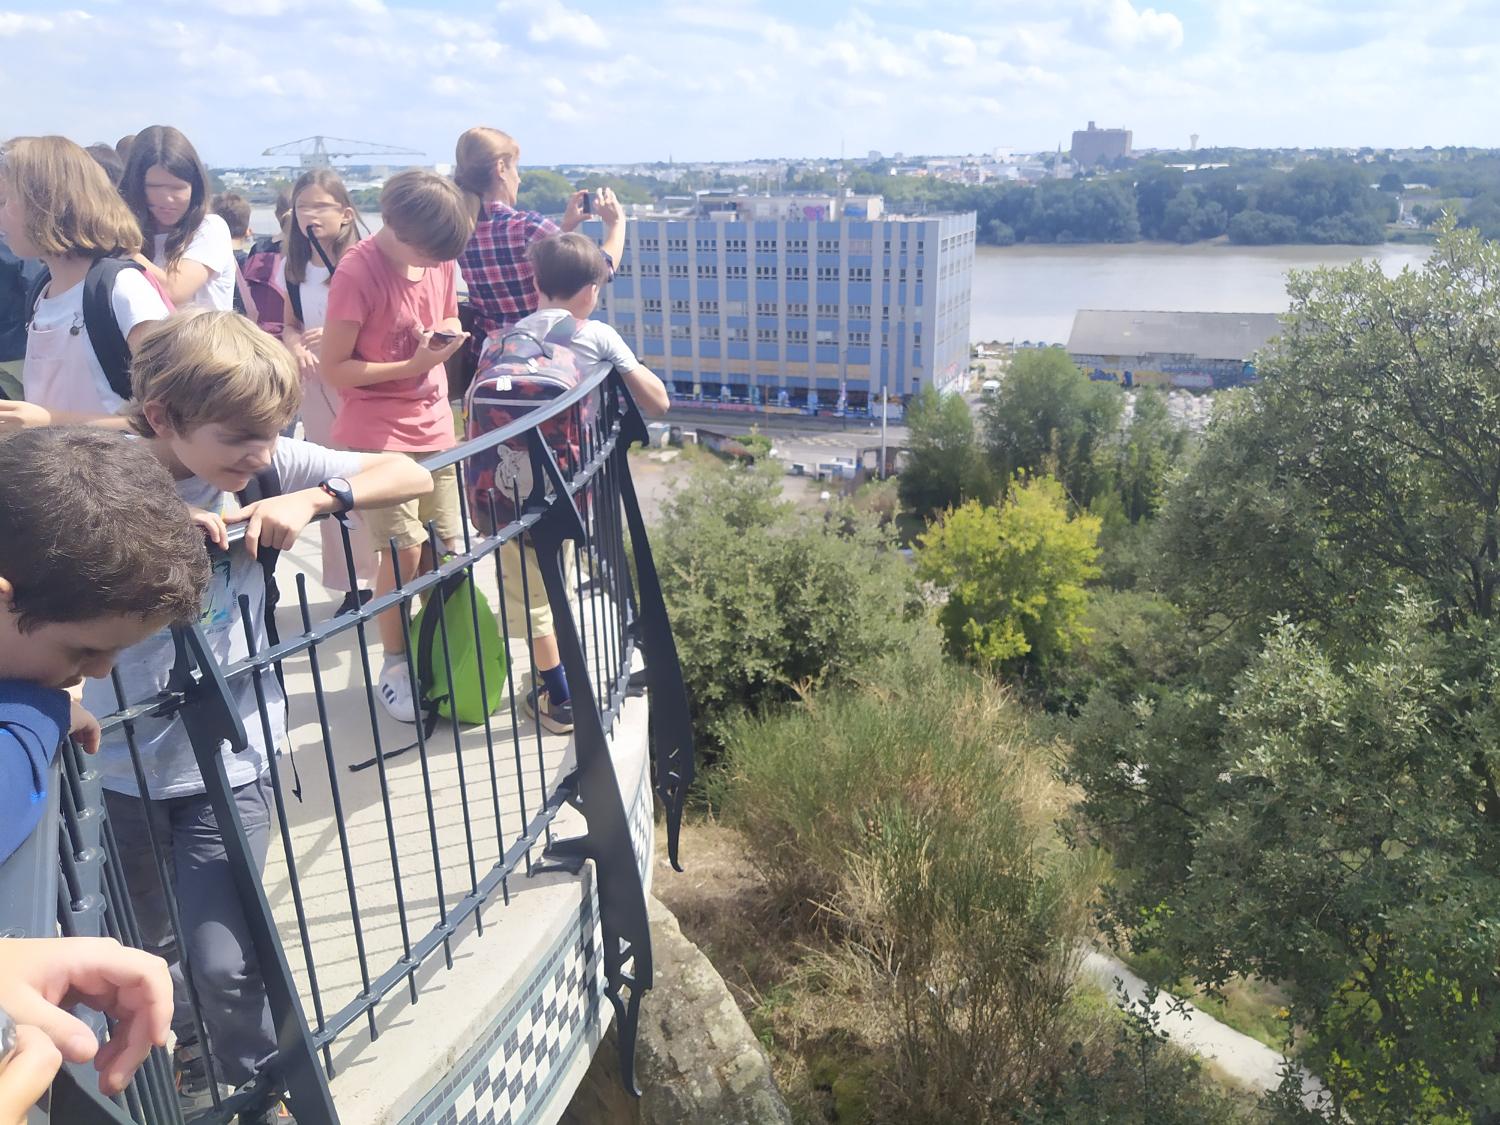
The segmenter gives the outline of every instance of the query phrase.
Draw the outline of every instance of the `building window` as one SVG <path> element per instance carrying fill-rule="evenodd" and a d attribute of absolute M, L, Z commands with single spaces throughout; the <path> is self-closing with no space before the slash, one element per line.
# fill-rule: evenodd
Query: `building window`
<path fill-rule="evenodd" d="M 807 266 L 802 266 L 788 265 L 786 271 L 786 276 L 788 280 L 807 280 Z"/>
<path fill-rule="evenodd" d="M 852 255 L 862 255 L 872 253 L 872 240 L 868 239 L 851 239 L 849 242 L 849 253 Z"/>
<path fill-rule="evenodd" d="M 889 348 L 889 334 L 884 332 L 881 335 L 881 348 Z"/>
<path fill-rule="evenodd" d="M 914 326 L 913 341 L 914 348 L 921 348 L 922 338 L 921 325 Z"/>
<path fill-rule="evenodd" d="M 817 248 L 819 253 L 838 253 L 840 249 L 840 241 L 836 239 L 826 240 L 820 238 L 817 242 Z"/>
<path fill-rule="evenodd" d="M 816 342 L 820 345 L 837 345 L 839 341 L 837 330 L 831 330 L 819 329 L 816 333 Z"/>
<path fill-rule="evenodd" d="M 668 252 L 687 252 L 687 238 L 667 238 L 667 248 Z"/>
<path fill-rule="evenodd" d="M 670 306 L 670 311 L 674 314 L 689 314 L 691 311 L 691 302 L 687 300 L 672 300 Z"/>
<path fill-rule="evenodd" d="M 773 238 L 771 239 L 755 239 L 755 248 L 757 252 L 775 253 L 777 250 L 777 240 Z"/>
<path fill-rule="evenodd" d="M 756 278 L 759 280 L 775 280 L 777 277 L 777 267 L 774 265 L 758 265 L 756 268 Z"/>
<path fill-rule="evenodd" d="M 923 279 L 923 268 L 917 267 L 915 273 L 915 279 L 918 284 L 922 283 Z"/>
<path fill-rule="evenodd" d="M 907 269 L 903 267 L 899 269 L 899 280 L 901 283 L 905 283 L 907 279 Z"/>
<path fill-rule="evenodd" d="M 674 340 L 686 340 L 691 339 L 691 327 L 688 325 L 671 325 L 671 338 Z"/>
<path fill-rule="evenodd" d="M 733 301 L 731 302 L 725 302 L 724 309 L 727 316 L 748 316 L 748 302 L 740 301 Z"/>
<path fill-rule="evenodd" d="M 805 303 L 789 303 L 787 307 L 787 315 L 790 317 L 806 317 L 808 313 L 808 305 Z"/>
<path fill-rule="evenodd" d="M 669 272 L 668 277 L 674 279 L 686 279 L 688 275 L 688 268 L 686 263 L 671 263 L 668 267 Z"/>
<path fill-rule="evenodd" d="M 720 338 L 720 329 L 715 326 L 704 326 L 699 329 L 700 340 L 705 341 L 717 342 Z"/>
<path fill-rule="evenodd" d="M 821 266 L 817 268 L 817 279 L 820 281 L 837 281 L 839 278 L 839 267 L 835 266 Z"/>
<path fill-rule="evenodd" d="M 840 306 L 837 304 L 820 304 L 817 305 L 817 316 L 821 318 L 837 318 L 840 314 Z"/>
<path fill-rule="evenodd" d="M 698 264 L 697 269 L 697 275 L 699 279 L 716 279 L 718 276 L 718 269 L 717 264 L 711 263 L 706 264 Z"/>
<path fill-rule="evenodd" d="M 778 343 L 779 330 L 776 328 L 757 328 L 757 341 L 760 343 Z"/>
<path fill-rule="evenodd" d="M 786 247 L 788 253 L 806 253 L 808 248 L 808 243 L 806 239 L 788 239 Z"/>
<path fill-rule="evenodd" d="M 659 240 L 654 237 L 643 237 L 639 239 L 639 250 L 643 252 L 657 252 L 659 248 Z"/>
<path fill-rule="evenodd" d="M 641 263 L 640 269 L 642 278 L 659 278 L 660 274 L 660 269 L 658 264 L 654 263 Z"/>
<path fill-rule="evenodd" d="M 728 238 L 725 242 L 727 252 L 738 252 L 743 253 L 746 249 L 746 240 L 742 238 L 737 239 L 733 238 Z"/>
<path fill-rule="evenodd" d="M 870 342 L 870 332 L 849 332 L 848 342 L 851 347 L 868 347 Z"/>
<path fill-rule="evenodd" d="M 891 252 L 891 240 L 888 239 L 884 241 L 884 252 L 888 254 Z"/>
<path fill-rule="evenodd" d="M 883 279 L 886 283 L 890 281 L 890 274 L 891 272 L 889 267 L 885 267 L 883 271 Z"/>
<path fill-rule="evenodd" d="M 725 268 L 725 276 L 729 279 L 745 279 L 747 276 L 747 267 L 743 265 L 728 264 Z"/>
<path fill-rule="evenodd" d="M 645 298 L 643 301 L 643 311 L 659 313 L 663 310 L 660 298 Z"/>
<path fill-rule="evenodd" d="M 648 339 L 662 339 L 662 326 L 659 324 L 654 324 L 648 323 L 643 326 L 644 337 Z"/>
<path fill-rule="evenodd" d="M 867 282 L 871 280 L 871 267 L 851 267 L 849 273 L 849 280 L 852 282 Z"/>
<path fill-rule="evenodd" d="M 871 312 L 871 306 L 866 304 L 850 305 L 849 312 L 849 317 L 856 319 L 868 319 Z"/>
<path fill-rule="evenodd" d="M 907 240 L 900 240 L 900 252 L 905 253 L 907 250 Z"/>
<path fill-rule="evenodd" d="M 787 334 L 787 343 L 794 345 L 806 345 L 808 341 L 808 333 L 806 329 L 788 329 Z"/>
<path fill-rule="evenodd" d="M 717 248 L 717 239 L 713 238 L 706 239 L 700 238 L 696 240 L 696 247 L 699 252 L 716 252 Z"/>
<path fill-rule="evenodd" d="M 916 252 L 920 254 L 924 252 L 924 243 L 922 240 L 918 240 L 916 244 Z"/>
<path fill-rule="evenodd" d="M 698 302 L 698 311 L 700 315 L 718 315 L 719 309 L 719 303 L 715 300 L 702 300 Z"/>
<path fill-rule="evenodd" d="M 777 302 L 758 302 L 756 306 L 756 311 L 758 316 L 764 316 L 775 317 L 779 315 L 779 306 Z"/>
<path fill-rule="evenodd" d="M 748 342 L 748 327 L 730 327 L 728 330 L 728 342 Z"/>

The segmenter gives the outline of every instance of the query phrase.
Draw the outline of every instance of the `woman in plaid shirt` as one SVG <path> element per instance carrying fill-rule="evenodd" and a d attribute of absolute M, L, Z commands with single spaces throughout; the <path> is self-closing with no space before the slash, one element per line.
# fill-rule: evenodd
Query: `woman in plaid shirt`
<path fill-rule="evenodd" d="M 560 231 L 573 231 L 585 218 L 582 207 L 586 192 L 581 190 L 572 194 L 560 227 L 539 213 L 515 210 L 519 181 L 519 146 L 509 135 L 488 127 L 472 127 L 457 140 L 455 181 L 464 193 L 475 220 L 474 234 L 457 261 L 467 286 L 478 329 L 470 343 L 477 357 L 488 334 L 508 327 L 537 311 L 539 301 L 525 249 L 530 243 Z M 598 191 L 593 210 L 605 224 L 606 234 L 602 249 L 611 271 L 623 252 L 625 232 L 621 211 L 613 192 L 607 186 Z"/>

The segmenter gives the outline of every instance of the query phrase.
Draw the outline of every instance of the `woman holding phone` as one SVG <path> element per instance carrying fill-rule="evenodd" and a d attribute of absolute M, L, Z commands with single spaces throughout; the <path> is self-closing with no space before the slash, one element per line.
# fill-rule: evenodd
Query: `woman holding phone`
<path fill-rule="evenodd" d="M 201 307 L 222 311 L 232 311 L 238 268 L 227 223 L 210 211 L 209 176 L 190 141 L 178 130 L 169 126 L 150 126 L 135 137 L 120 185 L 120 193 L 138 221 L 146 241 L 145 253 L 135 255 L 178 309 Z"/>
<path fill-rule="evenodd" d="M 340 177 L 330 169 L 316 169 L 303 173 L 292 188 L 289 213 L 283 235 L 284 254 L 277 264 L 273 285 L 282 294 L 285 306 L 282 340 L 296 361 L 304 384 L 301 417 L 305 440 L 333 448 L 332 428 L 340 396 L 320 378 L 320 354 L 331 280 L 340 259 L 360 238 L 358 214 Z M 351 581 L 337 520 L 322 521 L 322 580 L 326 589 L 345 594 L 339 613 L 351 611 L 371 598 L 377 570 L 377 558 L 359 517 L 351 513 L 351 542 L 355 571 Z"/>

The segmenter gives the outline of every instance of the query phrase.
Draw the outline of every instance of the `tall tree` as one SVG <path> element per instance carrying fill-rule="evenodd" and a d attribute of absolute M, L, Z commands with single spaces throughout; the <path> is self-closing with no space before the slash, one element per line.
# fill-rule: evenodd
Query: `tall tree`
<path fill-rule="evenodd" d="M 958 394 L 942 395 L 929 385 L 922 388 L 908 405 L 906 413 L 909 452 L 906 466 L 897 479 L 902 506 L 927 519 L 972 499 L 992 503 L 998 491 L 997 483 L 983 456 L 971 411 L 966 401 Z"/>

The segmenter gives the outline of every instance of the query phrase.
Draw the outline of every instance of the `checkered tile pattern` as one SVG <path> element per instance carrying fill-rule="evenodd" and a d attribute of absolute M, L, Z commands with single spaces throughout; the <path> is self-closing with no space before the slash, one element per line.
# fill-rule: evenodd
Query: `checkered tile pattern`
<path fill-rule="evenodd" d="M 641 873 L 642 884 L 646 894 L 650 895 L 654 844 L 654 796 L 650 783 L 650 767 L 642 771 L 636 794 L 627 813 L 632 843 Z"/>
<path fill-rule="evenodd" d="M 588 1049 L 590 1030 L 601 1033 L 607 1014 L 603 993 L 602 958 L 603 937 L 598 918 L 597 891 L 590 882 L 590 895 L 581 908 L 575 924 L 564 931 L 521 990 L 454 1070 L 445 1084 L 427 1094 L 401 1125 L 526 1125 L 540 1120 L 578 1051 Z"/>

